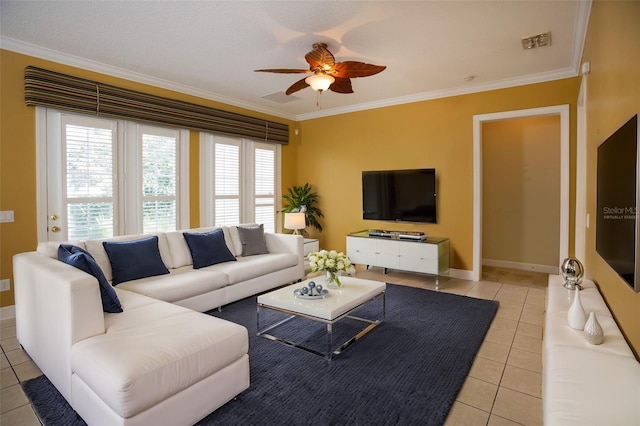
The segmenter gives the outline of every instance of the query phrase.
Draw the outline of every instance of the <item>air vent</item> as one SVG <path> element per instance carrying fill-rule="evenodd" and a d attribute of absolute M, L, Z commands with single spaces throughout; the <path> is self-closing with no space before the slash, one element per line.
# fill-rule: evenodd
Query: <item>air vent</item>
<path fill-rule="evenodd" d="M 301 99 L 301 98 L 291 95 L 287 95 L 283 92 L 278 92 L 263 96 L 262 98 L 265 99 L 282 104 Z"/>
<path fill-rule="evenodd" d="M 538 47 L 551 46 L 551 35 L 550 31 L 545 33 L 539 34 L 534 36 L 528 37 L 522 39 L 522 45 L 524 50 L 529 50 Z"/>

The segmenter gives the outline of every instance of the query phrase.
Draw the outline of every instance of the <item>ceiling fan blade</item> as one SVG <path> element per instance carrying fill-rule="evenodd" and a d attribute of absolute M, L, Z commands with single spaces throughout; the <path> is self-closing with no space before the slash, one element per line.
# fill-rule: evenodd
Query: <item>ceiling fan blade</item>
<path fill-rule="evenodd" d="M 287 74 L 304 73 L 310 73 L 313 71 L 302 69 L 261 69 L 257 70 L 254 70 L 254 72 L 262 72 L 281 73 Z"/>
<path fill-rule="evenodd" d="M 354 61 L 346 61 L 335 64 L 335 72 L 333 73 L 334 77 L 354 78 L 374 75 L 386 69 L 386 66 L 380 66 Z"/>
<path fill-rule="evenodd" d="M 310 86 L 306 83 L 305 78 L 302 79 L 296 82 L 287 89 L 285 93 L 286 95 L 290 95 L 295 92 Z"/>
<path fill-rule="evenodd" d="M 335 58 L 327 48 L 327 45 L 324 43 L 313 43 L 313 50 L 307 53 L 305 56 L 306 61 L 310 64 L 311 70 L 319 69 L 325 71 L 332 70 L 335 64 Z"/>
<path fill-rule="evenodd" d="M 336 77 L 334 83 L 330 84 L 329 90 L 333 91 L 333 92 L 345 94 L 354 93 L 352 87 L 350 79 L 341 77 Z"/>

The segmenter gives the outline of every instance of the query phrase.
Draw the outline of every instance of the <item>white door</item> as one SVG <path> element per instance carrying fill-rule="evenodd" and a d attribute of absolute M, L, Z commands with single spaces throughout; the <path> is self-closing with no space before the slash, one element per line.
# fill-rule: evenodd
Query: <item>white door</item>
<path fill-rule="evenodd" d="M 113 236 L 117 218 L 116 193 L 117 189 L 115 163 L 116 155 L 117 121 L 66 114 L 50 109 L 47 113 L 47 197 L 47 237 L 49 241 L 60 241 L 89 238 L 100 238 Z"/>

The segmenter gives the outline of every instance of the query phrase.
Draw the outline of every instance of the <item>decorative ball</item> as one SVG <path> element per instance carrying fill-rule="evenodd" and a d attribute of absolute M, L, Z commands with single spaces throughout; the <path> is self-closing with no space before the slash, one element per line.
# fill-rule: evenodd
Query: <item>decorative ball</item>
<path fill-rule="evenodd" d="M 317 284 L 313 281 L 311 281 L 308 283 L 308 287 L 311 288 L 315 287 L 316 285 Z"/>
<path fill-rule="evenodd" d="M 322 293 L 323 287 L 323 286 L 319 284 L 317 285 L 316 286 L 316 290 L 320 293 Z"/>
<path fill-rule="evenodd" d="M 582 264 L 578 259 L 569 257 L 565 259 L 562 263 L 560 267 L 561 274 L 563 278 L 564 282 L 564 287 L 572 290 L 576 288 L 576 286 L 580 287 L 584 274 L 584 268 Z"/>
<path fill-rule="evenodd" d="M 302 287 L 300 290 L 301 294 L 305 295 L 309 293 L 309 288 L 307 287 Z"/>

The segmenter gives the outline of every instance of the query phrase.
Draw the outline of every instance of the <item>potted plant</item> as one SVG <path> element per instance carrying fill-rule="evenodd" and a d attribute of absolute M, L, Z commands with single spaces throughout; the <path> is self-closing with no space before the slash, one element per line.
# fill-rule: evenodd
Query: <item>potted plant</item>
<path fill-rule="evenodd" d="M 288 203 L 282 210 L 283 213 L 305 213 L 305 222 L 307 226 L 311 226 L 317 230 L 322 232 L 322 225 L 317 220 L 324 215 L 316 205 L 318 198 L 317 192 L 311 192 L 311 185 L 305 182 L 304 186 L 293 186 L 292 188 L 288 188 L 288 194 L 283 195 L 283 199 Z M 303 235 L 307 235 L 307 231 L 303 230 Z"/>

